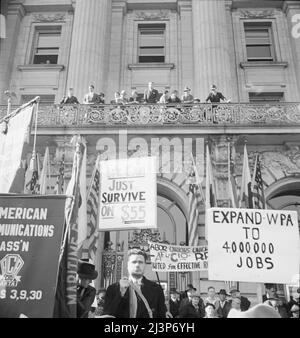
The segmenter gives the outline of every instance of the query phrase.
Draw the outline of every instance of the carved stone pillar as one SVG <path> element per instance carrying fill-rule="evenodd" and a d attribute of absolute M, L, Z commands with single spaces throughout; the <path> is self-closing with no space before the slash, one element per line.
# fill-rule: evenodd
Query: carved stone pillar
<path fill-rule="evenodd" d="M 6 104 L 6 96 L 4 95 L 4 91 L 12 88 L 9 88 L 10 81 L 13 68 L 13 63 L 15 59 L 15 56 L 20 29 L 22 20 L 25 14 L 25 10 L 23 6 L 23 1 L 12 1 L 7 5 L 6 28 L 6 39 L 0 39 L 0 104 Z"/>
<path fill-rule="evenodd" d="M 105 88 L 105 80 L 106 68 L 105 61 L 109 45 L 108 36 L 109 24 L 111 13 L 111 0 L 76 0 L 72 38 L 69 69 L 68 74 L 68 87 L 73 87 L 75 95 L 78 97 L 80 102 L 83 100 L 84 94 L 88 92 L 88 88 L 89 84 L 93 84 L 97 93 Z"/>
<path fill-rule="evenodd" d="M 226 13 L 225 0 L 192 0 L 193 26 L 194 48 L 194 77 L 195 95 L 199 96 L 202 100 L 206 98 L 209 92 L 211 84 L 216 84 L 219 90 L 228 98 L 232 97 L 232 79 L 230 57 L 230 46 L 228 38 L 228 23 L 226 20 Z"/>

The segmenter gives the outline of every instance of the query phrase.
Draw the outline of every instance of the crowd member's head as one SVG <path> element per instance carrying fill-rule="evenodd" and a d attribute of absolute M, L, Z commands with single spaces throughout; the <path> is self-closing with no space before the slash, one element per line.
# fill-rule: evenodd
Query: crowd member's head
<path fill-rule="evenodd" d="M 291 308 L 290 313 L 291 311 L 292 317 L 293 318 L 299 318 L 299 305 L 294 304 Z"/>
<path fill-rule="evenodd" d="M 92 93 L 94 92 L 94 85 L 90 84 L 89 87 L 89 92 Z"/>
<path fill-rule="evenodd" d="M 225 289 L 221 289 L 218 294 L 221 301 L 224 302 L 226 299 L 227 294 Z"/>
<path fill-rule="evenodd" d="M 238 289 L 234 288 L 233 287 L 230 291 L 230 294 L 232 298 L 238 297 L 240 298 L 241 296 L 240 291 Z"/>
<path fill-rule="evenodd" d="M 266 291 L 268 294 L 270 299 L 271 298 L 276 297 L 276 290 L 274 285 L 272 284 L 265 284 Z"/>
<path fill-rule="evenodd" d="M 217 86 L 214 84 L 212 84 L 211 87 L 211 92 L 215 93 L 217 90 Z"/>
<path fill-rule="evenodd" d="M 194 307 L 198 307 L 199 306 L 200 296 L 198 293 L 194 292 L 191 297 L 191 302 Z"/>
<path fill-rule="evenodd" d="M 215 296 L 215 288 L 211 286 L 209 287 L 208 288 L 208 297 L 210 298 L 214 298 Z"/>
<path fill-rule="evenodd" d="M 72 97 L 74 92 L 74 89 L 73 88 L 69 88 L 68 91 L 68 97 Z"/>
<path fill-rule="evenodd" d="M 91 281 L 97 278 L 98 274 L 98 273 L 95 269 L 95 265 L 81 260 L 78 263 L 78 267 L 77 272 L 79 279 L 79 283 L 82 287 L 87 288 Z"/>
<path fill-rule="evenodd" d="M 137 90 L 133 90 L 131 94 L 132 95 L 130 96 L 136 100 L 138 98 L 138 94 Z"/>
<path fill-rule="evenodd" d="M 176 300 L 177 302 L 178 298 L 179 294 L 176 290 L 172 289 L 170 291 L 170 296 L 171 300 L 175 302 Z"/>
<path fill-rule="evenodd" d="M 215 308 L 214 304 L 208 303 L 207 303 L 205 307 L 205 309 L 206 317 L 210 318 L 215 316 Z"/>
<path fill-rule="evenodd" d="M 238 297 L 234 297 L 232 298 L 232 302 L 231 304 L 233 309 L 240 310 L 241 310 L 241 299 Z"/>
<path fill-rule="evenodd" d="M 187 292 L 187 296 L 189 301 L 191 302 L 192 301 L 192 297 L 196 292 L 196 290 L 194 289 L 189 289 Z"/>
<path fill-rule="evenodd" d="M 137 249 L 133 248 L 135 249 L 130 249 L 128 252 L 128 264 L 127 264 L 129 276 L 134 277 L 132 278 L 138 279 L 142 277 L 144 273 L 146 267 L 146 263 L 147 255 L 143 250 Z"/>

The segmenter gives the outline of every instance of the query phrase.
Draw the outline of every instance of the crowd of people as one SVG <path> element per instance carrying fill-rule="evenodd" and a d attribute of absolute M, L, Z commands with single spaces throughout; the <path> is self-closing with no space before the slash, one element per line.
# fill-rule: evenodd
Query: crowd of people
<path fill-rule="evenodd" d="M 79 281 L 77 291 L 78 303 L 77 308 L 78 318 L 103 318 L 107 317 L 120 318 L 229 318 L 246 317 L 253 318 L 258 317 L 299 318 L 299 299 L 290 298 L 288 303 L 278 297 L 274 285 L 266 284 L 266 290 L 261 303 L 251 308 L 251 302 L 235 287 L 230 289 L 229 295 L 224 288 L 217 293 L 213 285 L 208 288 L 206 297 L 200 294 L 192 284 L 187 284 L 187 290 L 180 292 L 174 289 L 169 290 L 170 298 L 165 294 L 160 284 L 149 280 L 144 275 L 147 256 L 145 252 L 139 249 L 130 249 L 128 253 L 128 277 L 124 277 L 119 281 L 111 285 L 106 289 L 97 290 L 89 284 L 98 276 L 94 265 L 89 262 L 81 261 L 78 268 Z"/>
<path fill-rule="evenodd" d="M 137 90 L 133 90 L 130 97 L 125 90 L 114 92 L 114 99 L 109 102 L 111 104 L 123 105 L 142 104 L 172 104 L 170 105 L 179 104 L 196 104 L 201 102 L 200 98 L 195 98 L 191 93 L 191 89 L 187 85 L 184 89 L 181 98 L 177 89 L 170 92 L 166 89 L 163 93 L 159 93 L 157 89 L 154 88 L 154 83 L 149 81 L 148 88 L 144 91 L 143 95 L 139 94 Z M 105 98 L 105 94 L 101 92 L 100 94 L 95 93 L 94 85 L 89 85 L 89 92 L 84 95 L 82 104 L 90 104 L 97 105 L 106 104 Z M 217 90 L 217 86 L 213 84 L 207 97 L 205 103 L 209 102 L 214 103 L 219 103 L 222 101 L 227 103 L 231 102 L 222 93 Z M 76 96 L 75 97 L 73 88 L 69 88 L 68 93 L 60 102 L 61 105 L 70 104 L 79 104 L 79 102 Z"/>

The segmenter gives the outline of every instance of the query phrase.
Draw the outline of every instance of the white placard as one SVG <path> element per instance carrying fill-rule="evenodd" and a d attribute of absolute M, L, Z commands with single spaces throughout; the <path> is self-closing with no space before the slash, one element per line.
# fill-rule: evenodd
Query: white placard
<path fill-rule="evenodd" d="M 300 246 L 297 211 L 246 209 L 224 208 L 212 208 L 207 210 L 206 225 L 208 229 L 208 255 L 209 259 L 208 270 L 209 280 L 228 280 L 249 282 L 289 284 L 295 275 L 299 273 L 300 255 Z"/>
<path fill-rule="evenodd" d="M 142 157 L 138 158 L 103 161 L 100 162 L 100 197 L 99 220 L 99 230 L 121 230 L 157 228 L 157 206 L 156 157 Z"/>
<path fill-rule="evenodd" d="M 152 266 L 152 270 L 155 271 L 171 272 L 172 271 L 179 272 L 200 271 L 207 270 L 208 259 L 207 254 L 207 246 L 190 246 L 170 245 L 163 243 L 149 242 L 150 255 L 151 259 Z"/>

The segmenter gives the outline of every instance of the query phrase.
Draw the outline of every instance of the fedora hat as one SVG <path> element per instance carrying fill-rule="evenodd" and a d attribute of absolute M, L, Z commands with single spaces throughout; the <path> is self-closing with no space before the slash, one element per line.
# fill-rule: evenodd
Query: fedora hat
<path fill-rule="evenodd" d="M 78 274 L 80 278 L 90 279 L 93 280 L 97 278 L 98 274 L 98 273 L 95 269 L 95 265 L 84 261 L 79 261 L 78 264 L 77 274 Z"/>
<path fill-rule="evenodd" d="M 193 289 L 194 291 L 198 290 L 191 284 L 187 284 L 187 290 L 186 291 Z"/>
<path fill-rule="evenodd" d="M 188 92 L 192 90 L 190 88 L 186 86 L 184 89 L 184 92 Z"/>
<path fill-rule="evenodd" d="M 170 294 L 181 294 L 175 289 L 171 288 L 170 290 Z"/>
<path fill-rule="evenodd" d="M 229 296 L 227 293 L 225 289 L 220 289 L 219 293 L 217 294 L 223 294 L 227 296 Z"/>

